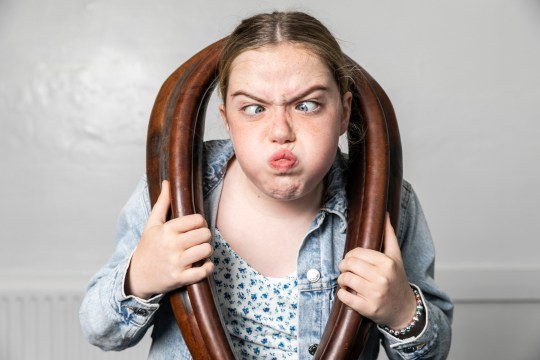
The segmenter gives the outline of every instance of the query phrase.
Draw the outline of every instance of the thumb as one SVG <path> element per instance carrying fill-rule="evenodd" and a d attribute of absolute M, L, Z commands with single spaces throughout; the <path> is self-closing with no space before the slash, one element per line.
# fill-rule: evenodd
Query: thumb
<path fill-rule="evenodd" d="M 393 228 L 390 221 L 389 215 L 387 213 L 385 221 L 385 228 L 384 241 L 383 252 L 388 256 L 394 259 L 401 261 L 401 252 L 397 238 L 397 237 Z"/>
<path fill-rule="evenodd" d="M 156 202 L 153 207 L 147 222 L 147 226 L 152 226 L 161 225 L 165 223 L 167 219 L 167 215 L 170 207 L 170 185 L 167 180 L 163 180 L 160 194 Z"/>

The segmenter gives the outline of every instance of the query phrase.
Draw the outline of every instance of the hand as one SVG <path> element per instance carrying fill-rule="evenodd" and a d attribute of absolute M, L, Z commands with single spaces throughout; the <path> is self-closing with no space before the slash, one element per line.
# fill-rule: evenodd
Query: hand
<path fill-rule="evenodd" d="M 338 278 L 338 282 L 341 288 L 336 295 L 344 303 L 362 315 L 379 324 L 387 325 L 395 329 L 401 329 L 409 324 L 415 313 L 416 305 L 415 296 L 408 282 L 404 268 L 398 241 L 388 216 L 386 218 L 383 252 L 360 248 L 353 249 L 347 253 L 339 266 L 341 274 Z"/>
<path fill-rule="evenodd" d="M 138 245 L 133 254 L 126 278 L 125 289 L 127 295 L 131 294 L 141 298 L 147 299 L 156 294 L 165 293 L 183 286 L 197 282 L 210 275 L 213 270 L 213 264 L 208 259 L 212 252 L 212 247 L 210 243 L 211 233 L 203 217 L 198 214 L 190 215 L 166 221 L 168 211 L 170 207 L 170 193 L 168 181 L 163 181 L 160 195 L 149 217 Z M 193 267 L 192 264 L 207 259 L 201 267 Z"/>

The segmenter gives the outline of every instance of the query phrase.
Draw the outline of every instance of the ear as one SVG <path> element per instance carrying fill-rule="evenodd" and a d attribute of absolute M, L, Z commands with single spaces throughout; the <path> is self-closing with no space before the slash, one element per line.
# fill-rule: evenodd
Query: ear
<path fill-rule="evenodd" d="M 351 113 L 352 103 L 352 94 L 350 91 L 343 94 L 342 99 L 342 116 L 340 126 L 340 135 L 344 134 L 348 128 Z"/>
<path fill-rule="evenodd" d="M 229 129 L 229 125 L 227 120 L 225 104 L 221 103 L 219 107 L 220 115 L 224 124 L 225 127 L 227 131 L 228 132 L 230 133 Z"/>

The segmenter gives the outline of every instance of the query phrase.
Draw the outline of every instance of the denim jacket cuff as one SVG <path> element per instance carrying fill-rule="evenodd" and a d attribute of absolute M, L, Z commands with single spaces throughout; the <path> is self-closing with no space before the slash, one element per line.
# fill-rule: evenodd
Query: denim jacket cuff
<path fill-rule="evenodd" d="M 379 325 L 377 325 L 378 330 L 383 334 L 391 349 L 399 352 L 403 358 L 407 359 L 412 358 L 417 358 L 417 356 L 427 353 L 437 337 L 437 330 L 430 319 L 431 307 L 432 305 L 428 303 L 419 287 L 411 283 L 410 285 L 416 289 L 417 289 L 422 299 L 424 305 L 425 315 L 425 325 L 419 335 L 404 339 L 400 339 L 392 335 L 386 331 Z"/>
<path fill-rule="evenodd" d="M 118 270 L 114 279 L 113 290 L 113 302 L 115 307 L 125 323 L 133 323 L 140 326 L 146 325 L 152 318 L 155 312 L 158 310 L 160 301 L 164 295 L 160 294 L 156 295 L 149 299 L 144 299 L 131 295 L 125 295 L 125 281 L 128 268 L 131 261 L 132 253 L 126 262 L 118 265 Z"/>

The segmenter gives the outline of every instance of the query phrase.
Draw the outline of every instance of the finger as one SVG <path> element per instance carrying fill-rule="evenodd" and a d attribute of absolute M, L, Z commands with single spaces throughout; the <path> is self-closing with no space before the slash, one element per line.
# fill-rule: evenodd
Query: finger
<path fill-rule="evenodd" d="M 194 246 L 186 250 L 182 253 L 180 261 L 181 261 L 181 267 L 186 268 L 192 267 L 192 264 L 196 263 L 202 260 L 208 259 L 212 253 L 212 248 L 210 244 L 206 243 Z"/>
<path fill-rule="evenodd" d="M 202 266 L 198 267 L 194 267 L 184 270 L 181 277 L 181 281 L 179 282 L 178 286 L 183 286 L 192 284 L 196 283 L 206 278 L 212 274 L 214 269 L 214 264 L 210 261 L 206 261 Z"/>
<path fill-rule="evenodd" d="M 338 283 L 341 288 L 349 289 L 357 293 L 361 293 L 367 290 L 370 286 L 369 281 L 361 276 L 355 274 L 350 272 L 343 272 L 338 278 Z"/>
<path fill-rule="evenodd" d="M 377 269 L 375 264 L 368 262 L 361 258 L 351 256 L 346 258 L 341 261 L 339 265 L 339 269 L 342 274 L 349 272 L 368 280 L 373 277 L 376 273 Z"/>
<path fill-rule="evenodd" d="M 210 242 L 212 236 L 210 230 L 207 228 L 198 228 L 200 229 L 191 230 L 181 235 L 176 238 L 177 240 L 175 246 L 177 246 L 177 250 L 184 251 L 193 247 L 199 245 Z"/>
<path fill-rule="evenodd" d="M 202 215 L 198 214 L 192 214 L 186 215 L 181 217 L 169 220 L 166 224 L 166 231 L 170 231 L 176 233 L 186 233 L 193 230 L 203 228 L 208 228 L 207 222 Z"/>
<path fill-rule="evenodd" d="M 367 263 L 362 260 L 355 258 L 346 259 L 339 266 L 341 273 L 337 280 L 339 284 L 360 293 L 380 293 L 386 289 L 388 289 L 395 261 L 383 255 L 384 258 L 379 265 L 372 265 Z"/>
<path fill-rule="evenodd" d="M 338 299 L 344 304 L 350 307 L 362 315 L 366 313 L 366 309 L 368 301 L 360 295 L 352 293 L 342 288 L 338 290 L 337 295 Z"/>
<path fill-rule="evenodd" d="M 372 265 L 376 265 L 380 262 L 384 255 L 379 251 L 357 247 L 346 253 L 343 260 L 350 258 L 355 258 L 360 259 Z"/>
<path fill-rule="evenodd" d="M 170 206 L 170 188 L 168 180 L 163 180 L 160 194 L 150 214 L 149 218 L 147 222 L 147 226 L 163 225 L 166 222 L 167 216 Z"/>
<path fill-rule="evenodd" d="M 401 252 L 397 238 L 394 230 L 391 224 L 389 216 L 388 217 L 388 213 L 386 217 L 383 250 L 384 254 L 394 259 L 401 259 Z"/>

